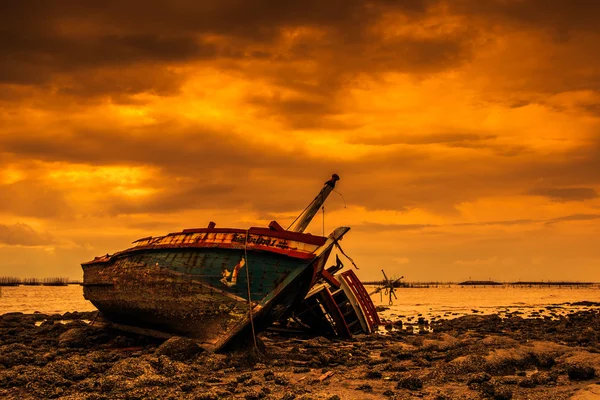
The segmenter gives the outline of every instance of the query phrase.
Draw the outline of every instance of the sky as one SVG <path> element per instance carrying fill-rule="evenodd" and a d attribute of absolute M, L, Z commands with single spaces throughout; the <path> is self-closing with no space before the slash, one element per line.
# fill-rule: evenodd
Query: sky
<path fill-rule="evenodd" d="M 458 281 L 470 279 L 600 281 L 600 51 L 600 2 L 589 0 L 333 0 L 279 1 L 257 0 L 147 0 L 84 2 L 72 0 L 0 2 L 0 276 L 81 278 L 81 262 L 129 247 L 133 240 L 217 223 L 218 227 L 266 226 L 272 219 L 287 227 L 335 172 L 342 178 L 326 203 L 325 217 L 318 215 L 308 231 L 326 235 L 339 225 L 353 228 L 341 244 L 356 263 L 361 279 L 379 279 L 383 268 L 389 276 L 404 276 L 406 281 Z"/>

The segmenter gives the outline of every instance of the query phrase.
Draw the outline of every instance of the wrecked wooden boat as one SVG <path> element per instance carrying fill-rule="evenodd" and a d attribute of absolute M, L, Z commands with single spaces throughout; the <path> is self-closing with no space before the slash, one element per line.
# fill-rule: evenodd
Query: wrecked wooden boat
<path fill-rule="evenodd" d="M 321 276 L 317 284 L 313 286 L 300 305 L 294 308 L 292 314 L 278 322 L 276 330 L 283 331 L 293 331 L 299 333 L 315 334 L 325 336 L 335 336 L 349 339 L 355 335 L 373 333 L 381 323 L 374 305 L 370 296 L 356 274 L 351 269 L 337 274 L 344 266 L 336 256 L 336 264 L 322 271 Z"/>
<path fill-rule="evenodd" d="M 248 229 L 218 228 L 211 222 L 207 228 L 189 229 L 163 236 L 142 238 L 133 242 L 134 247 L 109 255 L 102 256 L 82 264 L 84 297 L 97 307 L 104 318 L 123 327 L 136 327 L 154 332 L 188 336 L 196 339 L 201 346 L 212 351 L 224 350 L 250 343 L 255 335 L 298 306 L 320 277 L 332 248 L 349 230 L 348 226 L 337 228 L 327 237 L 303 233 L 334 187 L 339 177 L 335 174 L 287 231 L 274 221 L 267 227 L 253 227 Z"/>

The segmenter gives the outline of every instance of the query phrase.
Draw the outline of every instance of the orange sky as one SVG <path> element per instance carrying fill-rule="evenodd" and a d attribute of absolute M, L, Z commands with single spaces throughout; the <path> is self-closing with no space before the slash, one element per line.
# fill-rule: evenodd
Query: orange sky
<path fill-rule="evenodd" d="M 483 279 L 512 280 L 600 280 L 600 27 L 600 2 L 581 0 L 522 0 L 288 1 L 244 0 L 196 1 L 104 1 L 100 2 L 21 0 L 0 5 L 0 275 L 81 278 L 80 262 L 125 248 L 136 238 L 205 226 L 212 220 L 222 227 L 264 226 L 274 218 L 286 227 L 335 171 L 342 178 L 337 187 L 346 200 L 333 192 L 326 206 L 326 231 L 343 224 L 353 228 L 342 245 L 358 264 L 361 279 L 380 278 L 380 268 L 410 281 Z M 320 216 L 309 229 L 321 234 Z"/>

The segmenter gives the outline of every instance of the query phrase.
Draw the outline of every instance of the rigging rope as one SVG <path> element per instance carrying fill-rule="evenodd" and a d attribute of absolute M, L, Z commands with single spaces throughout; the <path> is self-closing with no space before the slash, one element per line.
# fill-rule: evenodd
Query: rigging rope
<path fill-rule="evenodd" d="M 251 294 L 250 284 L 249 269 L 249 265 L 247 253 L 247 247 L 249 236 L 249 229 L 246 230 L 246 235 L 244 249 L 244 254 L 246 262 L 245 263 L 246 269 L 247 287 L 249 314 L 251 325 L 253 340 L 255 349 L 258 350 L 257 342 L 254 324 L 253 317 L 252 309 Z"/>
<path fill-rule="evenodd" d="M 323 224 L 322 229 L 323 231 L 322 236 L 326 235 L 325 234 L 325 209 L 323 204 L 322 209 L 322 215 L 323 221 L 322 226 Z"/>
<path fill-rule="evenodd" d="M 344 209 L 348 208 L 347 207 L 345 199 L 342 193 L 334 189 L 331 190 L 333 191 L 341 196 L 344 203 Z"/>
<path fill-rule="evenodd" d="M 289 230 L 300 217 L 304 215 L 304 213 L 311 207 L 312 203 L 313 205 L 314 199 L 313 202 L 309 203 L 305 208 L 295 219 L 286 229 L 287 230 Z M 319 195 L 318 194 L 316 198 L 318 198 Z"/>
<path fill-rule="evenodd" d="M 359 268 L 355 263 L 352 258 L 347 255 L 342 248 L 338 241 L 339 240 L 334 240 L 334 243 L 335 245 L 339 250 L 352 264 L 356 269 L 360 269 Z"/>

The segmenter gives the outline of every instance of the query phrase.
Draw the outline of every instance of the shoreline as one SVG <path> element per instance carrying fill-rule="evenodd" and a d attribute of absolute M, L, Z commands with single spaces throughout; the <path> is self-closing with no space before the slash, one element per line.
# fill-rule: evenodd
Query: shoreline
<path fill-rule="evenodd" d="M 92 320 L 96 312 L 68 313 L 58 315 L 9 313 L 0 316 L 0 397 L 10 399 L 45 398 L 81 399 L 133 398 L 258 399 L 406 399 L 418 397 L 428 399 L 545 399 L 592 398 L 600 395 L 600 314 L 597 309 L 573 313 L 556 319 L 524 318 L 518 315 L 502 318 L 498 314 L 465 316 L 422 323 L 417 334 L 397 320 L 382 327 L 386 334 L 365 335 L 345 341 L 320 337 L 302 337 L 267 332 L 260 335 L 261 352 L 254 350 L 228 354 L 205 353 L 192 340 L 176 337 L 164 341 L 126 333 L 107 328 L 90 327 L 83 320 Z"/>

